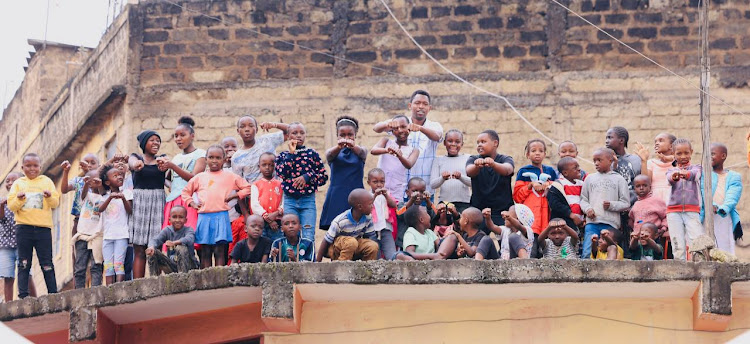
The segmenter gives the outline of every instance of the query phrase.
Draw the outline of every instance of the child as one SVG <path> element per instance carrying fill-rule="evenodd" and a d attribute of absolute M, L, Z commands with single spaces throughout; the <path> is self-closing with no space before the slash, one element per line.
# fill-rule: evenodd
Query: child
<path fill-rule="evenodd" d="M 230 195 L 230 199 L 227 203 L 229 207 L 228 211 L 231 224 L 232 234 L 232 241 L 228 247 L 228 252 L 232 251 L 235 244 L 246 237 L 246 234 L 244 228 L 245 223 L 242 215 L 243 209 L 247 206 L 244 202 L 242 207 L 239 205 L 239 201 L 236 192 L 232 192 Z M 226 137 L 220 141 L 226 155 L 223 166 L 223 170 L 232 172 L 231 163 L 231 158 L 237 150 L 238 143 L 234 137 Z M 228 259 L 228 264 L 232 261 Z"/>
<path fill-rule="evenodd" d="M 606 133 L 605 146 L 615 152 L 617 165 L 613 166 L 613 170 L 624 178 L 629 189 L 630 195 L 630 206 L 637 200 L 633 187 L 633 180 L 638 174 L 648 174 L 646 163 L 648 159 L 648 150 L 639 143 L 637 145 L 638 155 L 630 154 L 625 153 L 628 146 L 629 133 L 626 128 L 620 126 L 616 126 L 609 129 Z"/>
<path fill-rule="evenodd" d="M 462 234 L 450 228 L 446 230 L 446 235 L 438 250 L 438 254 L 442 256 L 443 249 L 450 241 L 452 237 L 456 238 L 454 258 L 466 257 L 473 258 L 477 260 L 492 260 L 499 259 L 499 254 L 496 249 L 494 241 L 481 230 L 484 221 L 482 213 L 478 208 L 470 207 L 462 212 L 458 221 Z"/>
<path fill-rule="evenodd" d="M 80 202 L 81 202 L 80 194 L 84 185 L 83 176 L 91 170 L 98 170 L 100 163 L 98 157 L 94 154 L 90 153 L 85 155 L 79 163 L 79 167 L 82 175 L 69 179 L 69 173 L 71 166 L 70 162 L 66 160 L 61 163 L 63 174 L 61 179 L 66 182 L 61 182 L 61 194 L 65 194 L 71 191 L 75 191 L 71 212 L 74 217 L 72 235 L 77 234 L 77 226 L 80 214 L 81 206 Z"/>
<path fill-rule="evenodd" d="M 237 191 L 237 195 L 241 199 L 249 195 L 251 191 L 251 185 L 245 180 L 239 176 L 222 169 L 225 157 L 223 149 L 220 145 L 211 145 L 207 151 L 207 163 L 209 171 L 199 173 L 188 182 L 182 193 L 183 201 L 198 211 L 198 219 L 195 237 L 195 242 L 200 245 L 200 260 L 201 268 L 209 268 L 212 264 L 212 255 L 215 261 L 215 266 L 221 266 L 226 265 L 227 249 L 228 243 L 232 241 L 232 235 L 228 212 L 229 207 L 227 203 L 232 191 Z M 192 196 L 197 192 L 197 198 Z"/>
<path fill-rule="evenodd" d="M 183 116 L 178 120 L 178 124 L 174 131 L 174 142 L 183 153 L 175 155 L 171 160 L 165 158 L 157 160 L 160 166 L 168 171 L 166 178 L 171 181 L 170 188 L 170 192 L 166 198 L 166 203 L 164 207 L 164 214 L 163 229 L 170 225 L 171 208 L 177 205 L 186 206 L 180 196 L 183 189 L 191 178 L 197 173 L 205 171 L 206 165 L 205 150 L 194 147 L 195 132 L 194 130 L 195 122 L 190 116 Z M 196 228 L 197 218 L 197 212 L 191 208 L 187 208 L 187 219 L 185 225 L 192 228 Z"/>
<path fill-rule="evenodd" d="M 658 157 L 648 160 L 647 164 L 648 174 L 651 178 L 652 184 L 652 190 L 654 197 L 661 199 L 666 205 L 669 201 L 671 190 L 671 186 L 666 177 L 666 174 L 669 168 L 673 167 L 674 159 L 673 143 L 677 139 L 674 135 L 667 133 L 661 133 L 654 138 L 654 151 Z"/>
<path fill-rule="evenodd" d="M 724 169 L 724 163 L 727 157 L 728 153 L 727 147 L 721 143 L 713 143 L 711 146 L 711 157 L 713 170 L 712 174 L 713 208 L 714 231 L 718 248 L 734 255 L 735 249 L 735 238 L 733 234 L 734 230 L 740 222 L 739 215 L 736 208 L 742 193 L 743 189 L 741 177 L 739 173 Z M 701 219 L 703 222 L 703 213 L 706 209 L 701 209 Z"/>
<path fill-rule="evenodd" d="M 399 206 L 396 212 L 397 216 L 397 222 L 398 230 L 395 243 L 397 247 L 405 247 L 402 245 L 405 232 L 409 226 L 407 226 L 403 214 L 413 205 L 420 205 L 424 202 L 426 205 L 426 211 L 431 218 L 435 213 L 435 208 L 429 195 L 426 190 L 426 183 L 421 177 L 414 177 L 407 183 L 407 192 L 408 200 L 404 203 L 399 204 Z"/>
<path fill-rule="evenodd" d="M 349 194 L 348 201 L 351 208 L 335 218 L 320 245 L 316 257 L 316 261 L 320 262 L 325 254 L 332 260 L 346 261 L 359 258 L 364 261 L 377 259 L 378 251 L 378 245 L 375 241 L 377 236 L 370 216 L 374 199 L 371 193 L 363 189 L 355 189 Z"/>
<path fill-rule="evenodd" d="M 616 233 L 606 229 L 601 231 L 601 237 L 595 234 L 591 236 L 591 246 L 595 248 L 595 252 L 592 251 L 589 258 L 595 260 L 624 260 L 624 250 L 616 243 L 618 239 L 614 233 Z"/>
<path fill-rule="evenodd" d="M 311 240 L 304 238 L 300 238 L 300 225 L 299 218 L 293 214 L 288 214 L 282 217 L 282 230 L 284 237 L 275 240 L 271 245 L 270 261 L 285 262 L 313 261 L 315 259 L 314 244 Z"/>
<path fill-rule="evenodd" d="M 500 258 L 505 260 L 517 258 L 530 258 L 530 255 L 534 248 L 534 234 L 532 228 L 534 220 L 534 214 L 528 207 L 522 204 L 517 204 L 501 214 L 503 218 L 503 225 L 497 226 L 492 219 L 492 213 L 490 208 L 483 209 L 482 213 L 484 217 L 486 227 L 500 237 L 500 250 L 499 254 Z"/>
<path fill-rule="evenodd" d="M 99 207 L 101 215 L 103 237 L 102 252 L 104 259 L 104 274 L 107 285 L 124 281 L 125 274 L 124 265 L 129 236 L 128 229 L 128 218 L 132 212 L 132 205 L 133 195 L 129 192 L 120 192 L 125 177 L 120 170 L 111 165 L 105 165 L 100 170 L 99 177 L 107 194 Z"/>
<path fill-rule="evenodd" d="M 393 118 L 392 122 L 398 125 L 390 128 L 395 140 L 386 137 L 382 138 L 372 149 L 370 153 L 376 156 L 380 156 L 377 166 L 385 172 L 385 187 L 398 202 L 405 200 L 405 191 L 407 187 L 407 170 L 413 167 L 419 157 L 420 151 L 408 144 L 409 128 L 409 121 L 407 117 L 403 115 L 398 115 Z"/>
<path fill-rule="evenodd" d="M 637 233 L 635 231 L 631 234 L 629 246 L 629 250 L 631 251 L 631 260 L 661 260 L 663 253 L 663 246 L 654 241 L 657 236 L 657 225 L 648 222 L 641 225 L 641 230 Z"/>
<path fill-rule="evenodd" d="M 101 222 L 101 216 L 99 208 L 104 199 L 103 195 L 105 192 L 98 170 L 90 170 L 84 177 L 84 185 L 80 194 L 81 200 L 77 232 L 72 239 L 74 243 L 75 255 L 74 267 L 75 289 L 85 288 L 86 282 L 86 273 L 91 262 L 91 286 L 97 286 L 101 285 L 103 278 L 103 255 L 102 250 L 103 242 Z"/>
<path fill-rule="evenodd" d="M 440 189 L 438 202 L 452 203 L 457 211 L 459 213 L 468 208 L 471 197 L 471 179 L 466 174 L 466 162 L 469 156 L 465 154 L 459 154 L 463 144 L 463 134 L 458 129 L 451 129 L 445 135 L 444 144 L 446 149 L 447 155 L 436 158 L 432 166 L 430 185 L 432 189 Z"/>
<path fill-rule="evenodd" d="M 396 212 L 397 202 L 389 193 L 385 186 L 385 174 L 382 169 L 374 168 L 368 172 L 367 181 L 374 198 L 372 213 L 373 225 L 377 235 L 377 240 L 382 257 L 388 260 L 392 260 L 396 252 L 396 248 L 395 241 L 397 237 L 398 225 Z"/>
<path fill-rule="evenodd" d="M 32 253 L 35 249 L 43 273 L 48 293 L 57 293 L 57 286 L 54 266 L 52 260 L 52 244 L 51 229 L 53 225 L 53 211 L 59 204 L 60 195 L 56 190 L 53 182 L 47 177 L 41 174 L 41 161 L 38 155 L 34 153 L 26 153 L 22 159 L 22 170 L 25 176 L 18 179 L 14 182 L 8 194 L 7 206 L 15 215 L 18 261 L 18 295 L 21 300 L 29 295 L 29 274 L 32 262 Z"/>
<path fill-rule="evenodd" d="M 579 178 L 581 175 L 579 164 L 576 159 L 569 157 L 564 157 L 558 162 L 557 167 L 560 172 L 561 177 L 554 181 L 548 191 L 547 196 L 549 204 L 551 218 L 560 218 L 564 220 L 568 226 L 579 232 L 583 229 L 584 219 L 580 204 L 580 196 L 583 186 L 583 181 Z"/>
<path fill-rule="evenodd" d="M 440 243 L 440 241 L 431 229 L 428 228 L 430 223 L 430 217 L 422 206 L 417 205 L 409 208 L 404 214 L 404 218 L 408 228 L 404 235 L 403 243 L 404 251 L 408 253 L 411 257 L 417 260 L 427 260 L 435 258 L 435 253 Z"/>
<path fill-rule="evenodd" d="M 247 236 L 244 240 L 239 241 L 234 247 L 230 255 L 232 260 L 232 264 L 243 263 L 256 263 L 267 262 L 271 246 L 271 242 L 268 238 L 262 237 L 264 223 L 263 218 L 258 215 L 254 214 L 248 217 L 246 228 Z"/>
<path fill-rule="evenodd" d="M 128 164 L 132 173 L 133 185 L 133 211 L 130 223 L 130 241 L 134 248 L 133 269 L 133 279 L 144 278 L 146 263 L 145 250 L 151 238 L 155 237 L 161 230 L 164 216 L 164 207 L 166 200 L 164 189 L 166 173 L 166 166 L 157 164 L 157 156 L 161 143 L 161 139 L 158 133 L 152 130 L 144 130 L 137 137 L 143 156 L 133 153 L 129 158 Z"/>
<path fill-rule="evenodd" d="M 576 159 L 578 154 L 577 145 L 572 141 L 567 140 L 560 143 L 558 147 L 558 155 L 561 160 L 567 157 L 571 158 Z M 584 181 L 587 174 L 584 170 L 580 170 L 580 176 L 578 179 Z M 562 178 L 561 172 L 558 168 L 556 171 L 558 176 L 558 180 Z"/>
<path fill-rule="evenodd" d="M 459 222 L 460 218 L 460 215 L 454 204 L 441 202 L 436 207 L 435 215 L 431 216 L 430 226 L 438 237 L 441 238 L 445 237 L 446 230 L 453 227 L 455 223 Z"/>
<path fill-rule="evenodd" d="M 666 230 L 666 204 L 659 198 L 652 194 L 651 181 L 648 175 L 638 175 L 634 180 L 634 186 L 638 201 L 634 204 L 629 212 L 629 226 L 633 229 L 632 234 L 639 235 L 643 224 L 648 223 L 655 225 L 658 230 L 651 237 L 655 239 L 659 238 Z"/>
<path fill-rule="evenodd" d="M 581 257 L 592 257 L 592 237 L 596 235 L 597 239 L 603 230 L 619 230 L 621 223 L 620 213 L 626 211 L 630 208 L 628 185 L 622 176 L 611 169 L 615 156 L 614 151 L 608 148 L 599 148 L 594 152 L 593 159 L 597 172 L 587 176 L 582 189 L 580 205 L 587 218 L 584 233 L 584 245 Z"/>
<path fill-rule="evenodd" d="M 498 154 L 499 136 L 494 130 L 485 130 L 477 136 L 477 152 L 480 154 L 469 157 L 466 163 L 466 173 L 472 180 L 472 187 L 471 206 L 480 209 L 491 208 L 492 223 L 503 225 L 504 221 L 501 213 L 508 210 L 513 204 L 511 181 L 514 169 L 513 157 Z M 489 234 L 488 228 L 483 228 L 484 233 Z"/>
<path fill-rule="evenodd" d="M 558 218 L 553 218 L 549 223 L 547 228 L 538 236 L 538 244 L 543 253 L 543 259 L 577 259 L 579 237 L 577 232 L 572 228 L 566 224 L 565 220 Z"/>
<path fill-rule="evenodd" d="M 238 144 L 237 140 L 233 137 L 229 136 L 222 139 L 221 144 L 225 152 L 226 156 L 224 163 L 223 168 L 231 171 L 232 166 L 231 159 L 234 154 L 238 148 Z"/>
<path fill-rule="evenodd" d="M 275 168 L 277 175 L 282 182 L 282 189 L 284 193 L 284 212 L 288 214 L 295 214 L 299 217 L 302 227 L 302 237 L 314 241 L 317 211 L 315 197 L 315 191 L 327 183 L 328 177 L 326 170 L 319 155 L 314 149 L 304 146 L 306 135 L 305 127 L 298 122 L 288 125 L 289 151 L 281 152 L 277 158 Z"/>
<path fill-rule="evenodd" d="M 253 116 L 246 115 L 241 117 L 237 123 L 237 131 L 243 143 L 242 148 L 236 151 L 231 158 L 231 164 L 233 172 L 242 177 L 251 184 L 261 177 L 259 169 L 259 159 L 262 153 L 273 153 L 286 139 L 288 125 L 281 123 L 261 123 L 259 127 L 257 121 Z M 268 131 L 272 128 L 279 129 L 280 132 L 264 135 L 256 138 L 256 134 L 259 128 Z"/>
<path fill-rule="evenodd" d="M 0 202 L 0 276 L 3 280 L 4 288 L 4 301 L 9 302 L 13 300 L 13 290 L 16 276 L 17 254 L 17 246 L 14 215 L 8 206 L 8 199 L 2 199 Z M 12 184 L 22 176 L 17 172 L 12 172 L 7 175 L 4 185 L 5 185 L 6 191 L 10 191 Z M 33 284 L 30 280 L 29 287 L 31 296 L 36 298 L 36 292 Z"/>
<path fill-rule="evenodd" d="M 180 205 L 175 205 L 170 211 L 170 221 L 171 225 L 164 228 L 156 237 L 152 238 L 146 251 L 148 258 L 149 269 L 152 276 L 156 276 L 163 273 L 166 274 L 177 272 L 187 272 L 198 267 L 198 263 L 195 256 L 194 246 L 195 238 L 195 232 L 192 227 L 186 226 L 187 216 L 188 213 L 186 208 Z M 166 255 L 161 251 L 164 244 L 167 248 L 167 253 Z"/>
<path fill-rule="evenodd" d="M 264 222 L 263 236 L 273 241 L 283 237 L 283 233 L 279 230 L 279 221 L 283 214 L 284 200 L 282 190 L 282 181 L 274 177 L 275 163 L 276 156 L 272 153 L 263 153 L 259 159 L 262 178 L 253 183 L 251 189 L 251 207 L 252 213 L 261 216 Z"/>
<path fill-rule="evenodd" d="M 364 147 L 355 144 L 359 123 L 355 118 L 348 116 L 342 116 L 336 119 L 337 145 L 326 151 L 325 155 L 331 171 L 331 183 L 328 188 L 322 210 L 319 228 L 327 230 L 334 217 L 347 209 L 346 198 L 351 191 L 358 188 L 363 188 L 362 182 L 367 151 Z"/>
<path fill-rule="evenodd" d="M 670 168 L 667 173 L 667 179 L 673 187 L 667 209 L 667 220 L 674 259 L 687 260 L 686 250 L 692 241 L 704 233 L 702 224 L 700 220 L 701 196 L 700 186 L 701 172 L 701 165 L 690 165 L 690 160 L 693 153 L 690 141 L 681 138 L 674 141 L 675 159 L 677 163 L 677 167 Z"/>
<path fill-rule="evenodd" d="M 540 234 L 542 230 L 546 228 L 549 221 L 549 205 L 546 197 L 548 188 L 552 181 L 556 180 L 557 176 L 555 171 L 552 167 L 541 164 L 546 156 L 546 146 L 543 140 L 537 139 L 533 139 L 528 141 L 525 147 L 526 156 L 531 162 L 531 164 L 520 168 L 517 174 L 513 195 L 514 202 L 528 206 L 532 210 L 535 220 L 532 229 L 536 235 Z M 543 181 L 542 174 L 547 174 L 549 177 L 548 181 Z M 529 174 L 533 174 L 536 178 L 529 177 Z"/>

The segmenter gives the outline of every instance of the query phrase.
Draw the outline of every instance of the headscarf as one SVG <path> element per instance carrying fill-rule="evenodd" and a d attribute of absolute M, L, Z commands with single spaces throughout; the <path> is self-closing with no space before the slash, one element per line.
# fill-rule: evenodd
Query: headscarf
<path fill-rule="evenodd" d="M 523 204 L 514 204 L 515 213 L 519 221 L 524 227 L 527 235 L 526 242 L 526 250 L 531 255 L 532 251 L 534 239 L 534 234 L 532 229 L 532 225 L 534 221 L 534 215 L 531 209 L 527 206 Z M 501 259 L 510 260 L 510 254 L 509 239 L 510 235 L 522 235 L 519 233 L 513 233 L 509 227 L 505 226 L 501 226 L 502 230 L 501 239 L 501 248 L 500 253 Z"/>
<path fill-rule="evenodd" d="M 155 131 L 151 130 L 145 130 L 138 134 L 137 139 L 139 143 L 141 149 L 145 154 L 145 150 L 146 144 L 150 138 L 150 137 L 155 136 L 159 137 L 159 139 L 161 139 L 160 135 Z"/>

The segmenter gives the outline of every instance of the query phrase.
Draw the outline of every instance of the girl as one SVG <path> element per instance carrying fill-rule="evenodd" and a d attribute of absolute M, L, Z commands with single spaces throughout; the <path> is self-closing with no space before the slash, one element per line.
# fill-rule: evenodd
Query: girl
<path fill-rule="evenodd" d="M 144 277 L 146 261 L 145 251 L 151 238 L 157 235 L 162 227 L 165 199 L 164 185 L 167 165 L 157 163 L 157 156 L 161 143 L 160 135 L 152 130 L 145 130 L 137 136 L 143 155 L 133 154 L 129 157 L 128 165 L 132 172 L 133 186 L 133 215 L 129 226 L 130 241 L 133 245 L 134 250 L 133 267 L 133 279 Z"/>
<path fill-rule="evenodd" d="M 100 178 L 103 186 L 108 192 L 99 208 L 101 215 L 103 234 L 103 241 L 102 252 L 104 259 L 105 278 L 107 285 L 125 280 L 125 274 L 124 263 L 129 240 L 128 225 L 128 218 L 132 211 L 133 194 L 127 191 L 120 192 L 124 179 L 124 173 L 112 165 L 106 165 L 100 169 Z"/>
<path fill-rule="evenodd" d="M 686 260 L 686 249 L 694 239 L 703 234 L 703 227 L 700 219 L 701 197 L 700 181 L 701 177 L 701 165 L 690 165 L 691 156 L 693 152 L 690 142 L 686 139 L 676 139 L 673 144 L 677 166 L 669 169 L 666 176 L 671 186 L 671 194 L 667 209 L 667 220 L 670 231 L 673 255 L 675 259 Z"/>
<path fill-rule="evenodd" d="M 513 198 L 515 202 L 528 206 L 533 212 L 535 220 L 532 227 L 533 232 L 538 235 L 548 226 L 550 209 L 546 196 L 548 187 L 550 186 L 552 181 L 557 180 L 557 176 L 555 169 L 542 163 L 546 155 L 546 145 L 541 139 L 533 139 L 527 142 L 525 149 L 526 156 L 532 163 L 519 169 L 517 176 L 513 194 Z M 547 174 L 549 177 L 548 181 L 542 181 L 541 174 Z M 529 172 L 537 176 L 537 178 L 529 177 Z"/>
<path fill-rule="evenodd" d="M 284 213 L 298 215 L 302 228 L 302 237 L 314 241 L 317 210 L 315 202 L 315 193 L 319 187 L 325 185 L 328 179 L 327 173 L 319 155 L 314 149 L 304 146 L 306 135 L 305 127 L 297 121 L 288 125 L 289 151 L 281 152 L 276 159 L 275 168 L 277 175 L 282 182 L 282 189 L 284 193 Z"/>
<path fill-rule="evenodd" d="M 349 194 L 352 190 L 363 187 L 363 174 L 367 151 L 363 146 L 355 145 L 355 141 L 358 130 L 358 122 L 354 117 L 342 116 L 336 120 L 336 127 L 338 140 L 337 145 L 326 151 L 326 156 L 331 172 L 331 183 L 327 192 L 321 215 L 320 228 L 326 231 L 335 217 L 349 208 L 347 200 Z"/>
<path fill-rule="evenodd" d="M 371 155 L 381 155 L 377 167 L 381 169 L 385 172 L 385 187 L 390 193 L 393 198 L 400 202 L 404 202 L 404 196 L 407 185 L 407 170 L 411 168 L 417 161 L 419 154 L 419 150 L 414 148 L 408 144 L 409 128 L 409 121 L 407 117 L 403 115 L 397 115 L 392 120 L 395 124 L 391 131 L 395 138 L 395 141 L 386 137 L 382 138 L 371 150 Z"/>
<path fill-rule="evenodd" d="M 671 186 L 666 176 L 668 169 L 673 167 L 674 157 L 673 145 L 676 139 L 674 135 L 667 133 L 661 133 L 654 139 L 654 150 L 657 157 L 647 161 L 648 172 L 652 182 L 652 190 L 653 196 L 664 200 L 665 204 L 668 204 L 671 192 Z"/>
<path fill-rule="evenodd" d="M 188 182 L 181 195 L 184 202 L 198 211 L 198 217 L 195 238 L 195 243 L 200 244 L 200 260 L 201 268 L 206 268 L 212 266 L 212 255 L 216 266 L 226 265 L 228 243 L 232 241 L 232 236 L 227 201 L 231 196 L 232 191 L 237 191 L 237 195 L 241 198 L 247 197 L 251 190 L 251 185 L 245 180 L 237 175 L 222 169 L 225 157 L 224 149 L 218 145 L 213 145 L 207 149 L 206 157 L 209 171 L 199 173 Z M 193 193 L 197 193 L 197 198 L 193 197 Z"/>
<path fill-rule="evenodd" d="M 259 159 L 262 153 L 274 153 L 277 147 L 281 145 L 287 138 L 287 133 L 288 125 L 281 123 L 261 123 L 259 127 L 256 118 L 247 115 L 240 118 L 237 123 L 237 131 L 242 141 L 242 147 L 235 152 L 231 159 L 231 167 L 233 172 L 242 177 L 251 184 L 261 177 L 259 169 Z M 261 136 L 256 139 L 256 135 L 258 127 L 267 131 L 273 128 L 279 129 L 281 131 Z M 240 202 L 241 205 L 246 202 Z"/>
<path fill-rule="evenodd" d="M 166 204 L 164 208 L 164 219 L 162 229 L 170 225 L 170 215 L 172 207 L 180 205 L 187 209 L 187 217 L 184 225 L 195 229 L 197 221 L 197 212 L 184 204 L 180 196 L 184 187 L 191 178 L 197 173 L 204 171 L 206 167 L 205 150 L 197 149 L 193 144 L 195 136 L 194 126 L 195 122 L 191 117 L 183 116 L 178 120 L 178 124 L 174 132 L 174 141 L 183 153 L 175 155 L 171 161 L 166 159 L 162 160 L 168 171 L 167 175 L 167 179 L 171 181 L 170 192 L 166 198 Z"/>
<path fill-rule="evenodd" d="M 469 156 L 465 154 L 459 154 L 463 144 L 463 135 L 458 129 L 451 129 L 445 134 L 444 144 L 448 155 L 436 158 L 432 166 L 431 176 L 432 180 L 430 182 L 432 190 L 440 188 L 440 193 L 438 198 L 438 202 L 453 203 L 458 213 L 468 208 L 471 197 L 471 179 L 466 174 L 466 162 Z"/>

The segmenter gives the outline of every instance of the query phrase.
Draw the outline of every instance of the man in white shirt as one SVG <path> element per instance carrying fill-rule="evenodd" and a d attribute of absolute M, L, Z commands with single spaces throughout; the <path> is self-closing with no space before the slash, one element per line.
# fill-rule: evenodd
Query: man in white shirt
<path fill-rule="evenodd" d="M 431 98 L 428 92 L 423 90 L 417 90 L 411 96 L 408 108 L 411 112 L 410 121 L 410 133 L 408 139 L 409 145 L 420 150 L 420 153 L 417 161 L 407 174 L 407 181 L 414 177 L 419 177 L 425 180 L 430 180 L 432 165 L 435 158 L 438 144 L 443 140 L 443 127 L 437 122 L 428 120 L 427 116 L 431 108 L 430 102 Z M 377 133 L 388 132 L 394 127 L 398 125 L 391 120 L 387 120 L 376 124 L 372 129 Z M 431 195 L 434 191 L 427 185 L 427 190 Z"/>

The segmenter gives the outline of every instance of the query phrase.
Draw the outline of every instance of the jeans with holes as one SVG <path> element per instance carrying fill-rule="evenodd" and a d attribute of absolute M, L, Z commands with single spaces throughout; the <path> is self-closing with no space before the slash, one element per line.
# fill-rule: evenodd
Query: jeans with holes
<path fill-rule="evenodd" d="M 18 286 L 19 298 L 22 299 L 28 296 L 29 274 L 31 269 L 34 249 L 36 250 L 38 259 L 40 264 L 45 281 L 48 293 L 57 293 L 57 287 L 54 266 L 52 260 L 52 246 L 51 229 L 49 228 L 26 225 L 16 225 L 16 233 L 18 253 Z"/>
<path fill-rule="evenodd" d="M 284 197 L 284 214 L 294 214 L 298 216 L 300 221 L 302 238 L 306 238 L 314 242 L 315 238 L 316 219 L 317 213 L 315 198 L 315 193 L 297 198 L 291 197 L 285 194 Z"/>

